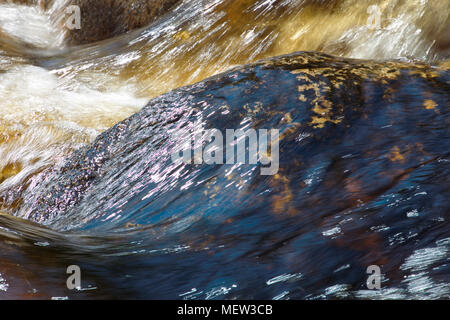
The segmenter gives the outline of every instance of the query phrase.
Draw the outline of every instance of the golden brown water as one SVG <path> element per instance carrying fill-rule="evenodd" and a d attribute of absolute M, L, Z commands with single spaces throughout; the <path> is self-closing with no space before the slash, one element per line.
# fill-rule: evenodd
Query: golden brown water
<path fill-rule="evenodd" d="M 31 187 L 45 176 L 45 170 L 57 163 L 72 150 L 92 141 L 101 132 L 139 110 L 149 99 L 178 87 L 194 83 L 225 70 L 263 58 L 302 50 L 321 51 L 339 56 L 379 60 L 386 59 L 418 60 L 433 63 L 444 61 L 449 56 L 448 39 L 450 2 L 437 0 L 389 0 L 381 1 L 333 0 L 329 1 L 309 0 L 218 0 L 184 1 L 170 13 L 146 28 L 120 37 L 81 47 L 68 47 L 64 45 L 64 30 L 59 29 L 55 20 L 55 13 L 66 5 L 64 0 L 57 0 L 46 12 L 39 6 L 0 4 L 0 209 L 13 212 L 17 198 L 11 190 Z M 377 5 L 380 19 L 378 25 L 369 7 Z"/>

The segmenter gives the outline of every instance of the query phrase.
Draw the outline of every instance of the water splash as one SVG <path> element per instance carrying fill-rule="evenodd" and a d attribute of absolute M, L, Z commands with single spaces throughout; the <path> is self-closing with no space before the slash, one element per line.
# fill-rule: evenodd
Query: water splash
<path fill-rule="evenodd" d="M 37 184 L 44 171 L 58 163 L 73 150 L 93 141 L 97 135 L 121 120 L 136 112 L 145 105 L 147 100 L 134 97 L 132 86 L 125 86 L 116 90 L 107 89 L 102 91 L 91 88 L 80 82 L 68 82 L 43 68 L 27 65 L 15 67 L 0 76 L 0 204 L 5 209 L 13 205 L 17 200 L 13 190 Z"/>
<path fill-rule="evenodd" d="M 6 43 L 19 49 L 30 48 L 37 48 L 54 50 L 60 48 L 64 43 L 64 33 L 59 30 L 52 19 L 49 13 L 45 12 L 40 6 L 30 6 L 11 4 L 0 4 L 0 43 Z"/>

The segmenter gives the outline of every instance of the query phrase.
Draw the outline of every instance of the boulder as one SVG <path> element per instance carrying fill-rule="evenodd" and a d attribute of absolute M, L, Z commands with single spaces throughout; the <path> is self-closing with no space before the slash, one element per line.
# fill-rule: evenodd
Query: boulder
<path fill-rule="evenodd" d="M 66 26 L 67 21 L 72 15 L 66 11 L 69 6 L 75 5 L 80 8 L 81 18 L 81 28 L 67 28 L 67 42 L 74 45 L 85 44 L 110 38 L 147 25 L 159 17 L 167 13 L 180 0 L 129 0 L 125 1 L 121 0 L 68 0 L 66 3 L 53 13 L 54 19 L 59 20 L 60 25 Z"/>
<path fill-rule="evenodd" d="M 20 210 L 21 217 L 37 221 L 57 230 L 79 230 L 98 234 L 131 228 L 137 232 L 130 235 L 139 246 L 139 252 L 155 252 L 156 256 L 144 254 L 128 259 L 113 261 L 115 270 L 134 270 L 135 297 L 175 298 L 190 288 L 201 288 L 202 292 L 213 292 L 218 280 L 239 285 L 220 297 L 270 299 L 284 290 L 293 299 L 324 293 L 329 286 L 345 283 L 345 291 L 365 288 L 366 268 L 371 265 L 383 266 L 384 287 L 392 289 L 393 294 L 407 298 L 428 297 L 436 294 L 446 259 L 437 258 L 423 265 L 414 258 L 428 251 L 448 250 L 449 225 L 443 217 L 450 209 L 448 198 L 450 163 L 449 116 L 448 102 L 450 98 L 448 65 L 434 66 L 394 61 L 380 62 L 345 59 L 318 53 L 303 52 L 264 60 L 232 70 L 187 87 L 180 88 L 152 100 L 144 109 L 105 132 L 91 145 L 75 152 L 40 185 L 24 195 Z M 171 155 L 185 143 L 186 133 L 202 127 L 225 133 L 227 129 L 279 129 L 279 169 L 272 175 L 261 175 L 262 163 L 201 164 L 173 162 Z M 109 274 L 119 288 L 130 287 L 130 279 Z M 413 291 L 417 283 L 427 280 L 430 290 Z M 181 253 L 164 249 L 158 255 L 156 248 L 171 248 L 175 245 L 184 246 Z M 102 242 L 102 250 L 123 250 L 112 243 Z M 410 282 L 416 270 L 420 270 L 424 278 Z M 289 281 L 281 283 L 280 274 L 289 276 Z M 112 270 L 103 262 L 102 268 Z M 197 298 L 208 298 L 200 293 Z"/>

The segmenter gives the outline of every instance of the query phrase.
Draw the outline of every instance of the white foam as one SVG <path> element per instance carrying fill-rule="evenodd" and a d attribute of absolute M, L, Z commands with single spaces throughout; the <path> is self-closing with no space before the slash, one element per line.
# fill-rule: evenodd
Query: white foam
<path fill-rule="evenodd" d="M 64 41 L 64 32 L 58 29 L 52 21 L 49 14 L 37 6 L 29 6 L 13 4 L 0 4 L 0 30 L 12 39 L 17 40 L 26 44 L 41 48 L 53 49 L 61 46 Z"/>
<path fill-rule="evenodd" d="M 91 142 L 98 134 L 141 109 L 146 104 L 147 99 L 135 97 L 132 86 L 123 85 L 120 90 L 102 91 L 96 90 L 81 82 L 71 79 L 69 83 L 43 68 L 27 65 L 15 67 L 11 70 L 0 75 L 0 124 L 1 128 L 0 135 L 7 135 L 8 140 L 0 144 L 0 172 L 5 166 L 20 163 L 21 171 L 0 184 L 0 192 L 19 184 L 30 175 L 46 166 L 52 165 L 59 161 L 69 152 L 74 149 Z"/>

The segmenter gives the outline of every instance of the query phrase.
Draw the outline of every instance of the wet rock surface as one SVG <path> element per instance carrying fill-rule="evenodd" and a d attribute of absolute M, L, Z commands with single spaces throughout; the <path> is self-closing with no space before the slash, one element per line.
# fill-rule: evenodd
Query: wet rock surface
<path fill-rule="evenodd" d="M 107 39 L 147 25 L 159 17 L 165 14 L 179 2 L 179 0 L 131 0 L 127 1 L 117 0 L 70 0 L 55 14 L 65 18 L 69 17 L 65 12 L 69 6 L 75 5 L 80 8 L 81 18 L 81 29 L 67 29 L 67 40 L 69 44 L 85 44 Z M 66 19 L 62 19 L 60 23 L 65 23 Z"/>
<path fill-rule="evenodd" d="M 377 297 L 366 291 L 366 267 L 379 264 L 383 273 L 383 297 L 448 298 L 449 289 L 445 279 L 448 274 L 449 231 L 448 216 L 450 120 L 448 110 L 450 73 L 445 65 L 434 67 L 419 63 L 366 61 L 337 58 L 322 54 L 305 52 L 269 59 L 232 70 L 194 85 L 178 89 L 154 99 L 141 111 L 102 134 L 93 144 L 74 153 L 31 194 L 24 194 L 18 216 L 36 221 L 55 230 L 91 235 L 120 234 L 123 240 L 104 242 L 100 253 L 95 246 L 82 252 L 58 240 L 49 243 L 63 256 L 66 249 L 72 259 L 78 259 L 93 282 L 100 282 L 110 290 L 128 288 L 134 297 L 177 298 L 197 287 L 187 298 L 250 298 L 271 299 L 283 293 L 283 298 Z M 170 155 L 185 141 L 172 134 L 188 129 L 194 130 L 199 122 L 204 129 L 280 129 L 279 171 L 273 176 L 260 175 L 261 164 L 214 165 L 174 163 Z M 108 252 L 108 258 L 100 263 L 95 261 L 102 252 Z M 118 274 L 114 270 L 133 270 L 127 275 Z M 92 295 L 106 294 L 100 289 Z M 122 259 L 111 258 L 115 254 Z"/>

